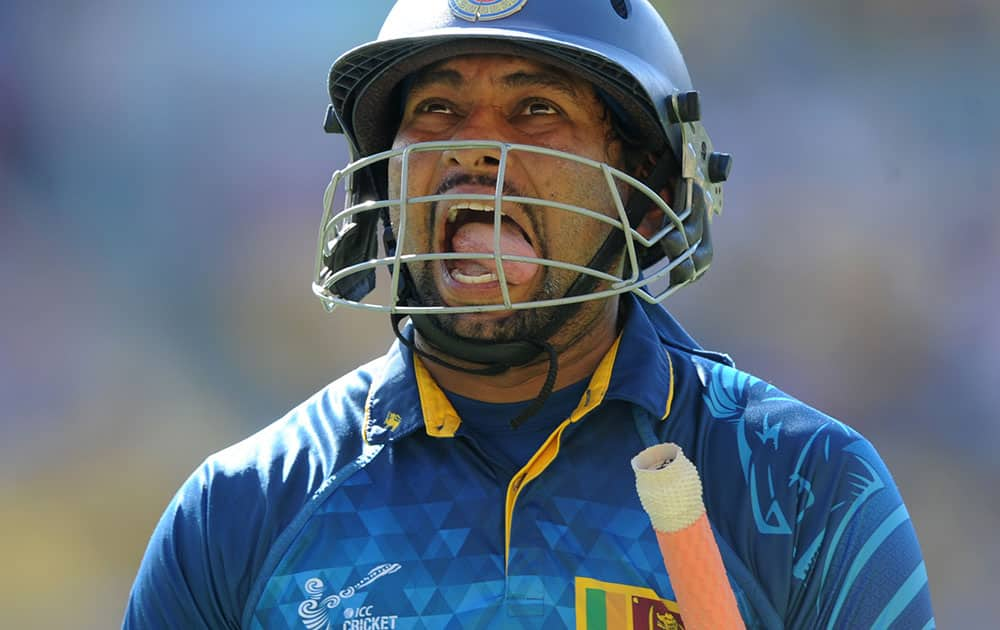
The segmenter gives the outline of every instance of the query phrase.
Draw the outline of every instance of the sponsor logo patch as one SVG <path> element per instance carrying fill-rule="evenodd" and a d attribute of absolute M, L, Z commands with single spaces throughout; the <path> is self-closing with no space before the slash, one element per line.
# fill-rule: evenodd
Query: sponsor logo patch
<path fill-rule="evenodd" d="M 449 0 L 449 5 L 454 15 L 466 20 L 474 22 L 500 19 L 508 17 L 522 9 L 528 0 Z"/>
<path fill-rule="evenodd" d="M 676 602 L 660 598 L 652 589 L 641 587 L 604 582 L 590 578 L 575 577 L 575 605 L 577 630 L 684 630 L 684 625 Z"/>

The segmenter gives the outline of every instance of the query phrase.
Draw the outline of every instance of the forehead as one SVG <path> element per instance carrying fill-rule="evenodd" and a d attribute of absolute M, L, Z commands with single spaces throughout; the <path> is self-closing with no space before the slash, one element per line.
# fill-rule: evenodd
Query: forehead
<path fill-rule="evenodd" d="M 432 64 L 421 69 L 411 77 L 409 92 L 430 86 L 439 85 L 459 87 L 478 81 L 500 84 L 504 87 L 515 87 L 523 85 L 545 85 L 576 95 L 593 94 L 595 90 L 592 84 L 578 76 L 542 62 L 520 56 L 492 54 L 488 55 L 474 55 L 458 56 Z"/>

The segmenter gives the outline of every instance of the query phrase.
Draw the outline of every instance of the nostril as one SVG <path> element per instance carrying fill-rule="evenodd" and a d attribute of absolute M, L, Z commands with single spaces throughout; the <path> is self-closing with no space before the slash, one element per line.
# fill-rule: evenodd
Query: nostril
<path fill-rule="evenodd" d="M 461 149 L 446 149 L 442 155 L 443 161 L 449 165 L 468 168 L 484 169 L 482 168 L 494 169 L 498 168 L 501 160 L 499 155 L 473 148 Z"/>

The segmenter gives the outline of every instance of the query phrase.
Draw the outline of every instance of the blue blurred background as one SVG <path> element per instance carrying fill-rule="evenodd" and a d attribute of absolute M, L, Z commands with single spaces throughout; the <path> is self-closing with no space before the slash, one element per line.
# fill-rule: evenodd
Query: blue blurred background
<path fill-rule="evenodd" d="M 261 428 L 312 392 L 390 344 L 386 319 L 345 310 L 326 316 L 309 290 L 321 196 L 331 170 L 345 163 L 344 140 L 321 132 L 327 68 L 341 51 L 374 35 L 390 1 L 285 3 L 268 8 L 233 2 L 0 2 L 0 559 L 0 627 L 115 628 L 150 531 L 176 488 L 205 456 Z M 705 345 L 731 353 L 739 365 L 851 424 L 872 439 L 895 474 L 923 544 L 940 628 L 993 627 L 1000 576 L 998 465 L 1000 377 L 1000 219 L 998 193 L 1000 5 L 992 0 L 704 0 L 697 3 L 661 2 L 703 96 L 703 113 L 717 146 L 737 156 L 724 215 L 715 223 L 716 265 L 700 283 L 679 293 L 668 305 Z"/>

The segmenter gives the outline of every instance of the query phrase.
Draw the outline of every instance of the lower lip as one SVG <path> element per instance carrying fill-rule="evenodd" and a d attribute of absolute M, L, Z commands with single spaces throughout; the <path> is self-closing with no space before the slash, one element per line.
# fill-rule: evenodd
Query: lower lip
<path fill-rule="evenodd" d="M 442 262 L 439 268 L 441 283 L 443 287 L 442 296 L 447 304 L 454 306 L 463 305 L 495 305 L 502 304 L 502 293 L 498 278 L 486 282 L 476 283 L 461 282 L 452 275 L 446 264 Z M 508 293 L 512 293 L 516 287 L 508 284 Z M 509 295 L 512 301 L 517 301 L 513 295 Z"/>

